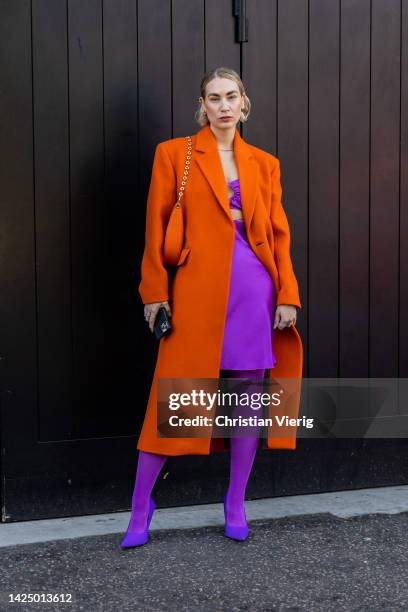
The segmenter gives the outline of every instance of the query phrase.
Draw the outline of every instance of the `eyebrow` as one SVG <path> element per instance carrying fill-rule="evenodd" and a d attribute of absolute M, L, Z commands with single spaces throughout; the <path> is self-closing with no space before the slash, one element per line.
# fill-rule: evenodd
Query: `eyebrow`
<path fill-rule="evenodd" d="M 228 95 L 232 93 L 238 93 L 238 91 L 237 90 L 234 90 L 227 92 L 227 96 Z M 213 95 L 217 96 L 220 94 L 214 93 L 210 93 L 208 94 L 209 96 Z"/>

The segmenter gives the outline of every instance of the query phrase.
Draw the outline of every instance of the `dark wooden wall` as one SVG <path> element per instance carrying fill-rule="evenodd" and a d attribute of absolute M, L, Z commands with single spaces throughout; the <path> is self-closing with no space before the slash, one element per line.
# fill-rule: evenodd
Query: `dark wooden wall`
<path fill-rule="evenodd" d="M 292 231 L 292 255 L 303 306 L 297 321 L 305 349 L 304 377 L 408 377 L 408 54 L 408 1 L 400 0 L 247 0 L 248 42 L 237 44 L 231 0 L 0 0 L 0 99 L 1 297 L 2 521 L 128 508 L 135 463 L 137 433 L 142 422 L 157 348 L 146 326 L 137 290 L 144 235 L 145 203 L 154 149 L 158 141 L 199 130 L 193 118 L 203 71 L 224 64 L 240 72 L 254 107 L 243 133 L 244 139 L 277 155 L 281 159 L 283 198 Z M 407 472 L 395 455 L 405 441 L 347 441 L 329 444 L 299 441 L 299 452 L 260 453 L 249 490 L 252 495 L 272 495 L 403 482 Z M 227 457 L 171 458 L 166 469 L 170 476 L 158 484 L 158 499 L 163 505 L 217 500 L 227 477 Z M 307 483 L 297 475 L 306 461 L 310 471 Z"/>

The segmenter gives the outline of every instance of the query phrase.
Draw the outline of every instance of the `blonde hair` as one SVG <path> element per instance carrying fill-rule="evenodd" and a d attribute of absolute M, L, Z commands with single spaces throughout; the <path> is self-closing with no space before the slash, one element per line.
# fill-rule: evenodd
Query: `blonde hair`
<path fill-rule="evenodd" d="M 201 97 L 205 99 L 207 84 L 216 77 L 223 78 L 228 78 L 234 81 L 238 86 L 240 94 L 244 97 L 244 106 L 241 112 L 240 119 L 241 122 L 246 122 L 249 116 L 251 109 L 251 103 L 245 92 L 245 89 L 242 81 L 238 73 L 232 69 L 225 67 L 219 67 L 207 72 L 203 77 L 200 85 Z M 199 125 L 202 127 L 209 123 L 207 115 L 200 102 L 199 107 L 196 111 L 194 116 Z"/>

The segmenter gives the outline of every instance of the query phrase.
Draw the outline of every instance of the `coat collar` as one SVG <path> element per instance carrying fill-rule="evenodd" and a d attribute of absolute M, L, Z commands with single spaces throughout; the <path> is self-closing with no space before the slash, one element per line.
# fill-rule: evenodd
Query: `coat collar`
<path fill-rule="evenodd" d="M 215 135 L 208 124 L 196 132 L 195 153 L 195 158 L 201 170 L 208 181 L 218 201 L 230 220 L 232 220 L 229 204 L 227 186 Z M 233 144 L 234 154 L 237 166 L 240 188 L 243 215 L 247 232 L 249 229 L 254 210 L 259 178 L 259 169 L 250 146 L 245 142 L 236 128 Z"/>

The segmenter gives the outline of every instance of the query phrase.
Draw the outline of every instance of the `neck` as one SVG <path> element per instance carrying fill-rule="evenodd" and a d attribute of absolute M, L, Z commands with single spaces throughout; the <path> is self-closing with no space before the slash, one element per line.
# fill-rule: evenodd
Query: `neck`
<path fill-rule="evenodd" d="M 236 129 L 236 125 L 230 128 L 222 129 L 215 127 L 210 124 L 210 128 L 214 135 L 216 139 L 218 147 L 224 149 L 233 149 L 233 145 Z"/>

